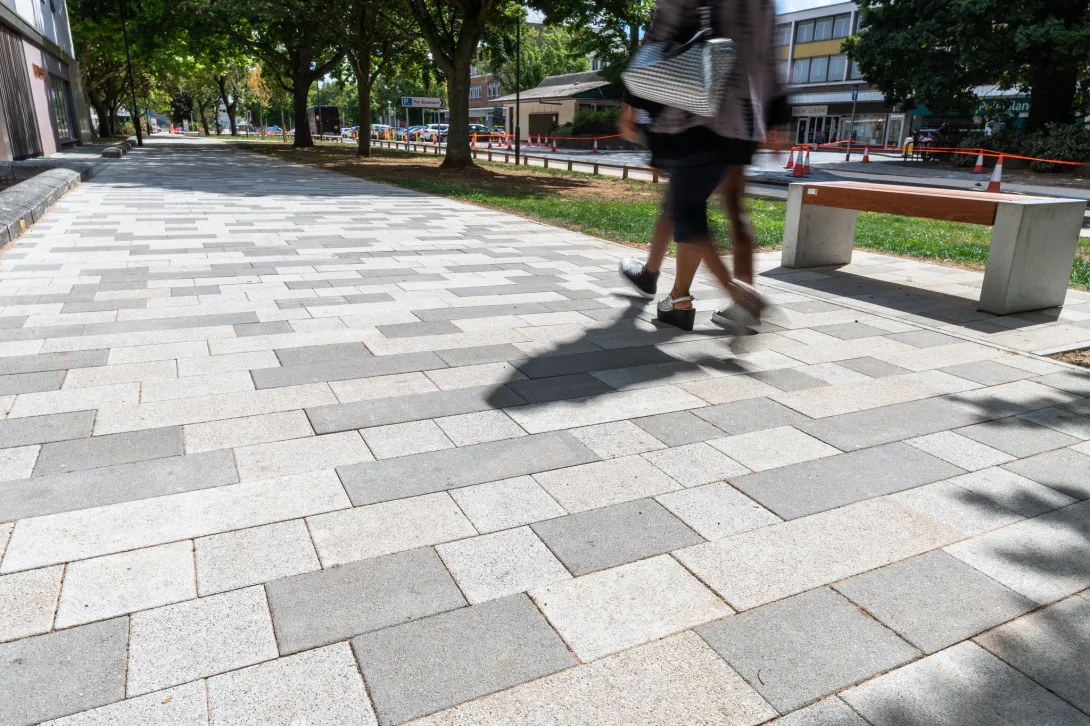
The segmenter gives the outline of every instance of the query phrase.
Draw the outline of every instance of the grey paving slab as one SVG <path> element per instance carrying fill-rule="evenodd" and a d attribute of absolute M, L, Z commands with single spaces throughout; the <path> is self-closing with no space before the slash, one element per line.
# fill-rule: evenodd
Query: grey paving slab
<path fill-rule="evenodd" d="M 0 395 L 7 395 L 56 390 L 60 389 L 67 371 L 63 370 L 16 374 L 0 376 Z"/>
<path fill-rule="evenodd" d="M 743 492 L 782 518 L 794 519 L 866 499 L 905 490 L 962 474 L 963 470 L 906 444 L 894 443 L 868 449 L 817 459 L 772 470 L 733 478 L 732 483 Z"/>
<path fill-rule="evenodd" d="M 1033 374 L 1024 370 L 1005 365 L 996 361 L 986 360 L 950 366 L 938 370 L 987 386 L 993 386 L 1033 377 Z"/>
<path fill-rule="evenodd" d="M 17 480 L 4 483 L 4 497 L 0 501 L 0 520 L 6 521 L 108 505 L 234 484 L 239 478 L 231 450 L 219 450 L 188 455 L 128 463 Z M 123 446 L 114 451 L 125 450 Z"/>
<path fill-rule="evenodd" d="M 361 358 L 350 358 L 308 362 L 275 368 L 262 368 L 251 371 L 255 387 L 262 389 L 363 378 L 444 368 L 448 365 L 433 352 L 423 352 Z"/>
<path fill-rule="evenodd" d="M 767 398 L 753 398 L 744 400 L 695 409 L 693 413 L 697 416 L 714 425 L 728 434 L 736 435 L 765 430 L 782 426 L 796 426 L 802 429 L 802 424 L 811 421 L 808 417 Z"/>
<path fill-rule="evenodd" d="M 942 551 L 933 551 L 837 583 L 833 587 L 925 653 L 933 653 L 1034 609 L 1036 604 Z"/>
<path fill-rule="evenodd" d="M 863 323 L 853 322 L 851 323 L 841 323 L 826 325 L 815 326 L 812 330 L 844 340 L 852 340 L 862 338 L 886 335 L 887 331 Z"/>
<path fill-rule="evenodd" d="M 1078 370 L 1068 370 L 1050 374 L 1034 379 L 1036 382 L 1086 397 L 1090 397 L 1090 372 Z"/>
<path fill-rule="evenodd" d="M 79 411 L 75 412 L 0 420 L 0 449 L 89 437 L 95 420 L 95 411 Z"/>
<path fill-rule="evenodd" d="M 890 363 L 870 357 L 861 357 L 852 359 L 837 361 L 838 365 L 871 377 L 876 378 L 907 374 L 908 370 Z"/>
<path fill-rule="evenodd" d="M 419 310 L 410 310 L 414 315 L 423 321 L 460 320 L 501 316 L 548 313 L 550 309 L 539 303 L 513 303 L 504 305 L 466 306 Z M 459 271 L 465 269 L 460 266 Z"/>
<path fill-rule="evenodd" d="M 962 342 L 959 338 L 928 330 L 916 330 L 907 332 L 888 335 L 889 339 L 919 348 L 926 348 L 950 345 Z"/>
<path fill-rule="evenodd" d="M 769 726 L 870 726 L 864 720 L 842 701 L 836 697 L 830 697 L 811 705 L 795 711 L 769 723 Z"/>
<path fill-rule="evenodd" d="M 463 333 L 462 330 L 449 321 L 426 321 L 428 322 L 394 324 L 376 326 L 378 331 L 386 338 L 391 339 Z"/>
<path fill-rule="evenodd" d="M 1090 499 L 1090 456 L 1068 448 L 1062 448 L 1040 454 L 1003 465 L 1003 468 L 1063 493 L 1077 499 Z"/>
<path fill-rule="evenodd" d="M 801 430 L 844 451 L 851 451 L 890 443 L 977 423 L 989 417 L 984 414 L 945 398 L 930 398 L 917 401 L 871 409 L 792 424 Z"/>
<path fill-rule="evenodd" d="M 437 351 L 438 356 L 451 367 L 457 367 L 497 362 L 516 361 L 526 357 L 524 353 L 514 346 L 509 344 L 500 344 L 496 345 L 468 347 Z"/>
<path fill-rule="evenodd" d="M 101 706 L 124 698 L 128 633 L 128 618 L 118 618 L 0 645 L 0 723 L 23 726 Z"/>
<path fill-rule="evenodd" d="M 536 523 L 530 526 L 574 576 L 578 576 L 701 543 L 705 540 L 654 500 L 642 499 Z"/>
<path fill-rule="evenodd" d="M 302 574 L 269 582 L 266 586 L 277 641 L 281 654 L 294 653 L 449 610 L 464 607 L 467 603 L 433 548 L 422 548 L 395 554 L 347 563 L 335 568 Z"/>
<path fill-rule="evenodd" d="M 537 403 L 591 397 L 613 392 L 614 388 L 590 374 L 581 373 L 551 377 L 507 382 L 508 387 L 529 403 Z"/>
<path fill-rule="evenodd" d="M 785 368 L 767 371 L 759 371 L 749 376 L 784 391 L 793 391 L 802 390 L 830 385 L 827 382 L 804 373 L 796 369 Z"/>
<path fill-rule="evenodd" d="M 615 369 L 662 363 L 676 363 L 677 359 L 662 350 L 649 346 L 548 356 L 530 359 L 518 364 L 519 370 L 529 378 L 544 378 Z"/>
<path fill-rule="evenodd" d="M 338 473 L 352 502 L 357 506 L 408 497 L 562 468 L 597 461 L 598 457 L 568 432 L 560 431 L 533 435 L 370 462 L 338 468 Z"/>
<path fill-rule="evenodd" d="M 1090 643 L 1090 597 L 1084 595 L 1072 597 L 994 629 L 976 638 L 975 642 L 1035 681 L 1086 713 L 1090 713 L 1090 660 L 1086 657 Z"/>
<path fill-rule="evenodd" d="M 1027 724 L 1057 726 L 1088 726 L 1090 718 L 972 642 L 964 642 L 844 692 L 840 696 L 872 726 L 994 726 L 998 724 Z"/>
<path fill-rule="evenodd" d="M 381 724 L 395 724 L 548 675 L 575 664 L 575 660 L 563 642 L 525 595 L 515 595 L 356 637 L 352 643 Z"/>
<path fill-rule="evenodd" d="M 327 363 L 334 360 L 364 359 L 371 358 L 372 354 L 363 343 L 353 343 L 334 344 L 275 349 L 275 353 L 282 366 L 304 366 Z"/>
<path fill-rule="evenodd" d="M 238 324 L 258 322 L 258 316 L 253 312 L 194 315 L 143 320 L 130 320 L 107 323 L 98 323 L 88 324 L 83 327 L 83 335 L 93 335 L 165 330 L 218 326 L 232 326 Z"/>
<path fill-rule="evenodd" d="M 306 409 L 308 417 L 316 433 L 321 434 L 380 426 L 477 412 L 523 404 L 525 400 L 505 386 L 483 386 L 430 392 L 341 404 L 334 404 Z"/>
<path fill-rule="evenodd" d="M 1079 443 L 1080 440 L 1051 429 L 1017 417 L 1009 417 L 985 422 L 957 430 L 957 433 L 1017 457 L 1021 458 Z"/>
<path fill-rule="evenodd" d="M 783 714 L 815 699 L 911 661 L 919 656 L 918 651 L 862 612 L 840 595 L 826 588 L 820 588 L 699 627 L 696 632 L 768 701 Z"/>
<path fill-rule="evenodd" d="M 94 468 L 183 455 L 182 427 L 177 426 L 151 429 L 43 444 L 33 471 L 33 476 L 43 476 Z"/>
<path fill-rule="evenodd" d="M 668 446 L 673 447 L 706 441 L 722 437 L 725 433 L 720 429 L 700 418 L 690 411 L 682 411 L 633 419 L 634 423 Z"/>
<path fill-rule="evenodd" d="M 288 321 L 272 321 L 261 323 L 251 323 L 237 324 L 233 326 L 236 336 L 241 337 L 247 337 L 282 334 L 289 334 L 294 332 Z"/>

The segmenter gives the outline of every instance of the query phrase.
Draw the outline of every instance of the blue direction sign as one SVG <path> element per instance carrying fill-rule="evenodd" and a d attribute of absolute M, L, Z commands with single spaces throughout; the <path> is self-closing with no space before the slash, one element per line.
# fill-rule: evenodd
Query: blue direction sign
<path fill-rule="evenodd" d="M 445 107 L 444 99 L 437 97 L 401 97 L 401 106 L 407 108 L 441 109 Z"/>

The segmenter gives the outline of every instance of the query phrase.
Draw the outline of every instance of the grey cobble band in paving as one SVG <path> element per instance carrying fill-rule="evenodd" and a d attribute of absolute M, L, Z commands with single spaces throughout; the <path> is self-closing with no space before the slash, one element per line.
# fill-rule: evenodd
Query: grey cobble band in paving
<path fill-rule="evenodd" d="M 95 411 L 78 411 L 70 413 L 65 413 L 0 420 L 0 448 L 6 448 L 68 440 L 89 437 L 95 418 Z"/>
<path fill-rule="evenodd" d="M 338 358 L 288 365 L 277 368 L 261 368 L 251 372 L 255 387 L 259 389 L 275 388 L 331 381 L 337 381 L 444 368 L 448 365 L 433 352 L 424 352 L 374 357 Z"/>
<path fill-rule="evenodd" d="M 158 429 L 148 429 L 134 432 L 44 444 L 34 469 L 34 476 L 40 476 L 176 456 L 183 455 L 182 432 L 181 427 L 167 427 Z"/>
<path fill-rule="evenodd" d="M 505 386 L 481 386 L 475 387 L 415 394 L 390 398 L 375 399 L 356 403 L 335 404 L 307 409 L 307 414 L 316 433 L 320 434 L 394 424 L 515 406 L 525 403 L 523 399 Z"/>

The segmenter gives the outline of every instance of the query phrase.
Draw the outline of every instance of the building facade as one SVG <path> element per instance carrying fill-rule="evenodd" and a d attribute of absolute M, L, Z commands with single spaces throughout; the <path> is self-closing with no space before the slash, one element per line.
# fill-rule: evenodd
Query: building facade
<path fill-rule="evenodd" d="M 65 0 L 0 0 L 0 160 L 14 160 L 48 155 L 92 137 L 90 122 L 79 83 L 79 72 L 75 59 Z"/>
<path fill-rule="evenodd" d="M 504 125 L 504 110 L 502 104 L 496 104 L 494 101 L 504 95 L 501 82 L 490 73 L 483 72 L 474 65 L 471 69 L 471 75 L 469 91 L 469 122 L 481 124 L 491 127 Z"/>

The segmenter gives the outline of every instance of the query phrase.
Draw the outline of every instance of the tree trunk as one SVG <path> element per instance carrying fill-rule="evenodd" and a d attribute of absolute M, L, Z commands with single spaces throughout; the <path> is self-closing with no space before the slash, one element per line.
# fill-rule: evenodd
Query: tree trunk
<path fill-rule="evenodd" d="M 1073 119 L 1073 107 L 1078 84 L 1078 72 L 1073 68 L 1063 68 L 1059 69 L 1043 64 L 1033 70 L 1031 78 L 1031 101 L 1029 113 L 1024 129 L 1028 133 L 1036 130 L 1050 123 L 1071 123 Z"/>
<path fill-rule="evenodd" d="M 369 131 L 365 133 L 363 119 L 370 119 L 371 109 L 371 93 L 369 73 L 361 73 L 358 64 L 356 69 L 357 85 L 357 94 L 359 110 L 359 126 L 357 152 L 357 157 L 370 157 L 370 135 Z"/>
<path fill-rule="evenodd" d="M 474 165 L 470 148 L 468 110 L 468 94 L 470 82 L 470 67 L 472 56 L 468 53 L 455 53 L 453 72 L 448 75 L 447 85 L 449 112 L 446 154 L 442 167 L 447 168 L 464 168 Z"/>
<path fill-rule="evenodd" d="M 96 112 L 98 119 L 98 137 L 104 137 L 109 136 L 108 121 L 106 106 L 102 98 L 98 96 L 97 92 L 89 91 L 86 95 L 90 103 Z"/>
<path fill-rule="evenodd" d="M 310 73 L 297 67 L 293 73 L 293 93 L 292 100 L 295 131 L 293 146 L 297 148 L 314 147 L 307 116 L 307 98 L 311 82 Z M 309 69 L 309 61 L 306 68 Z"/>
<path fill-rule="evenodd" d="M 227 112 L 230 131 L 231 136 L 238 136 L 236 117 L 235 111 L 237 106 L 237 98 L 231 102 L 226 86 L 226 78 L 220 75 L 216 80 L 217 85 L 222 102 Z"/>

